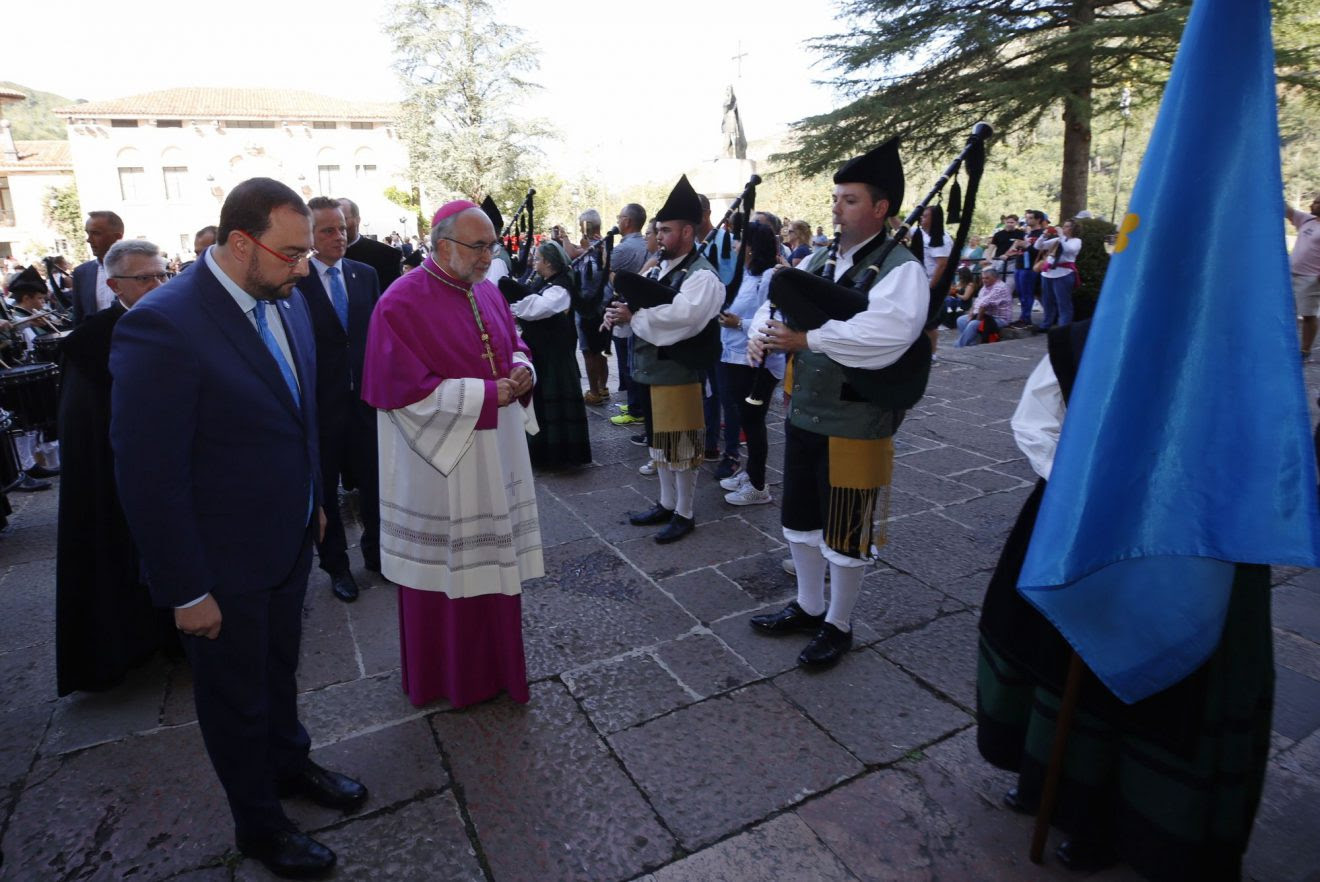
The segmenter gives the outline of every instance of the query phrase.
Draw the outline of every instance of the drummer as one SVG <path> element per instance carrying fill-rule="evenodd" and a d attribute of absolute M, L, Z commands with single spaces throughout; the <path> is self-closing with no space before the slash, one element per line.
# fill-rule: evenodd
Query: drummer
<path fill-rule="evenodd" d="M 41 429 L 30 428 L 13 438 L 20 469 L 25 475 L 14 489 L 26 491 L 48 489 L 51 485 L 42 479 L 59 475 L 59 447 L 52 430 L 48 439 Z M 14 324 L 18 325 L 24 344 L 30 353 L 35 338 L 56 332 L 45 318 L 20 324 L 22 320 L 45 311 L 48 290 L 44 280 L 34 268 L 28 267 L 10 282 L 9 293 L 14 302 L 11 312 Z"/>
<path fill-rule="evenodd" d="M 16 324 L 23 319 L 46 311 L 47 299 L 49 292 L 45 282 L 35 268 L 27 267 L 10 283 L 9 292 L 14 304 L 11 310 Z M 33 342 L 36 338 L 57 331 L 48 318 L 44 318 L 22 324 L 19 328 L 25 348 L 28 352 L 32 352 Z"/>

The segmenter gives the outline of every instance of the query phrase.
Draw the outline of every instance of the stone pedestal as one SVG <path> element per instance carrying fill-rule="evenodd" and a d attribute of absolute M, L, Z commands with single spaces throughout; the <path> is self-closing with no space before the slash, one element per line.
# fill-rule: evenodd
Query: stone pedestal
<path fill-rule="evenodd" d="M 751 175 L 757 173 L 757 164 L 754 160 L 722 157 L 700 163 L 690 177 L 690 181 L 697 192 L 706 195 L 710 202 L 712 222 L 717 223 L 733 201 L 741 195 Z"/>

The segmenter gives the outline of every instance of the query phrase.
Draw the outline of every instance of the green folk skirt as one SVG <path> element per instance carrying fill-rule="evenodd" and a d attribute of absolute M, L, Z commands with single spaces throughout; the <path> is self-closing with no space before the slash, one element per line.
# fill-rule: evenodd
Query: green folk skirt
<path fill-rule="evenodd" d="M 1197 672 L 1169 689 L 1133 705 L 1122 704 L 1087 670 L 1068 745 L 1053 824 L 1073 839 L 1112 847 L 1119 858 L 1148 878 L 1160 880 L 1237 880 L 1260 798 L 1269 751 L 1274 682 L 1269 567 L 1238 565 L 1225 626 L 1216 652 Z M 1054 736 L 1061 694 L 1071 650 L 1054 628 L 1017 594 L 1015 586 L 1044 482 L 1025 505 L 989 588 L 983 610 L 978 665 L 978 746 L 984 758 L 998 767 L 1019 773 L 1019 800 L 1034 811 L 1039 802 Z"/>

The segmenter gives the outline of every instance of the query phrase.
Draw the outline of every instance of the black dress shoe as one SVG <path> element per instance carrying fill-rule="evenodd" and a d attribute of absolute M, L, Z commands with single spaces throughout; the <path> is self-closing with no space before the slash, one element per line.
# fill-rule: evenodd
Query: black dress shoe
<path fill-rule="evenodd" d="M 667 509 L 658 503 L 651 509 L 644 512 L 629 514 L 629 524 L 636 526 L 647 526 L 668 523 L 675 514 L 673 510 Z"/>
<path fill-rule="evenodd" d="M 825 622 L 799 656 L 799 664 L 807 667 L 826 668 L 835 665 L 852 646 L 852 631 L 844 632 L 829 622 Z"/>
<path fill-rule="evenodd" d="M 304 797 L 324 807 L 350 811 L 361 805 L 367 797 L 367 789 L 359 782 L 340 773 L 325 769 L 307 759 L 303 768 L 297 775 L 280 783 L 277 789 L 279 797 L 299 796 Z"/>
<path fill-rule="evenodd" d="M 334 595 L 343 602 L 353 602 L 359 597 L 359 589 L 350 571 L 346 570 L 340 573 L 331 575 L 332 587 Z"/>
<path fill-rule="evenodd" d="M 1055 854 L 1060 863 L 1070 870 L 1082 872 L 1093 872 L 1107 868 L 1119 862 L 1113 846 L 1097 843 L 1068 839 L 1064 839 L 1056 849 Z"/>
<path fill-rule="evenodd" d="M 288 830 L 262 835 L 237 838 L 237 846 L 244 855 L 259 861 L 272 873 L 283 878 L 321 878 L 329 874 L 336 862 L 336 855 L 328 848 L 305 834 L 295 830 Z"/>
<path fill-rule="evenodd" d="M 810 615 L 799 606 L 796 601 L 792 601 L 778 613 L 755 615 L 749 620 L 753 629 L 768 634 L 782 634 L 802 632 L 815 633 L 819 631 L 825 620 L 824 614 Z"/>
<path fill-rule="evenodd" d="M 6 492 L 10 491 L 25 492 L 37 492 L 51 489 L 53 485 L 48 481 L 37 480 L 25 473 L 15 483 L 5 488 Z"/>
<path fill-rule="evenodd" d="M 674 542 L 694 531 L 695 525 L 694 519 L 681 516 L 675 512 L 667 525 L 654 537 L 656 542 L 660 544 L 666 544 Z"/>
<path fill-rule="evenodd" d="M 45 479 L 58 477 L 61 473 L 59 468 L 47 468 L 40 465 L 36 465 L 26 471 L 31 478 L 40 479 Z"/>

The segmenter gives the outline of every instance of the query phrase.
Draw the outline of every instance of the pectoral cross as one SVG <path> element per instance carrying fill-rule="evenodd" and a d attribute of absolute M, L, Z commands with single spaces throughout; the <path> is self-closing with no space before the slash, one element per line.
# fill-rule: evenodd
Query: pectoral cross
<path fill-rule="evenodd" d="M 481 335 L 481 338 L 485 351 L 481 357 L 489 361 L 492 371 L 492 375 L 498 378 L 498 374 L 495 365 L 495 356 L 490 343 L 490 335 L 483 331 Z"/>

